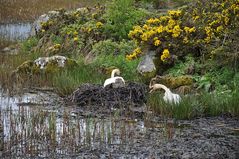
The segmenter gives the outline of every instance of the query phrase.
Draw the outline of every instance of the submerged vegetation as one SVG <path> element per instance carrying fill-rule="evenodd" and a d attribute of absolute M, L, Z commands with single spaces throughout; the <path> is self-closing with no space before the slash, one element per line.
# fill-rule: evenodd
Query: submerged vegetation
<path fill-rule="evenodd" d="M 194 117 L 212 115 L 212 116 L 224 114 L 235 116 L 239 116 L 238 102 L 238 98 L 239 75 L 238 71 L 239 65 L 238 47 L 239 6 L 238 1 L 234 0 L 225 1 L 221 0 L 205 1 L 206 0 L 188 1 L 173 1 L 178 8 L 160 12 L 155 9 L 149 9 L 142 6 L 160 6 L 154 1 L 114 0 L 104 5 L 97 5 L 93 7 L 81 8 L 76 10 L 68 11 L 64 9 L 59 9 L 46 21 L 40 23 L 40 28 L 35 35 L 20 43 L 19 55 L 1 55 L 0 76 L 1 84 L 3 88 L 10 89 L 15 85 L 18 87 L 44 86 L 53 87 L 60 95 L 65 96 L 71 94 L 80 84 L 87 83 L 103 84 L 104 80 L 109 76 L 112 69 L 119 68 L 122 72 L 121 76 L 128 81 L 142 82 L 148 84 L 136 70 L 137 66 L 141 59 L 147 52 L 152 51 L 155 53 L 157 74 L 161 76 L 190 76 L 194 81 L 189 84 L 194 93 L 186 95 L 179 105 L 169 105 L 163 102 L 161 93 L 149 94 L 147 105 L 160 115 L 182 119 L 189 119 Z M 55 55 L 61 55 L 73 59 L 77 62 L 77 67 L 63 69 L 60 71 L 48 73 L 42 70 L 39 74 L 28 74 L 23 78 L 14 81 L 12 72 L 27 61 L 33 61 L 40 57 L 52 56 Z M 181 4 L 186 6 L 177 6 Z"/>

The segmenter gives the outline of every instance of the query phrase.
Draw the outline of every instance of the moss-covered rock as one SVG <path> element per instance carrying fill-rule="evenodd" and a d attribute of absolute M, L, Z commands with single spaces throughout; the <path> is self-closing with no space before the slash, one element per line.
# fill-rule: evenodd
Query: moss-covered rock
<path fill-rule="evenodd" d="M 62 56 L 55 55 L 57 56 L 45 57 L 40 57 L 37 59 L 33 61 L 30 60 L 26 61 L 19 66 L 18 65 L 17 69 L 13 72 L 16 73 L 19 75 L 29 75 L 27 76 L 35 75 L 41 73 L 55 73 L 60 71 L 63 69 L 69 69 L 77 66 L 78 65 L 76 61 L 72 59 Z"/>
<path fill-rule="evenodd" d="M 184 75 L 186 76 L 180 76 L 176 77 L 170 76 L 157 76 L 151 80 L 155 83 L 160 83 L 165 85 L 170 88 L 174 89 L 179 87 L 182 86 L 191 86 L 193 84 L 193 80 L 192 76 Z"/>

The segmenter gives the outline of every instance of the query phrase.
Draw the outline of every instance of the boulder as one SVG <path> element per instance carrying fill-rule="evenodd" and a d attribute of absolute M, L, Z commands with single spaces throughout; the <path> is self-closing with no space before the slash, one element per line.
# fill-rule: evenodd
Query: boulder
<path fill-rule="evenodd" d="M 154 77 L 156 73 L 156 68 L 153 60 L 154 56 L 154 54 L 152 53 L 148 53 L 150 54 L 146 54 L 143 59 L 138 65 L 137 67 L 137 71 L 145 78 L 148 79 Z"/>
<path fill-rule="evenodd" d="M 23 74 L 26 75 L 33 75 L 39 73 L 52 73 L 57 72 L 63 69 L 64 68 L 71 68 L 77 66 L 77 64 L 75 60 L 68 58 L 64 56 L 54 55 L 56 56 L 46 57 L 40 57 L 33 61 L 29 60 L 24 62 L 24 63 L 17 67 L 17 69 L 13 72 L 16 73 L 19 75 Z"/>

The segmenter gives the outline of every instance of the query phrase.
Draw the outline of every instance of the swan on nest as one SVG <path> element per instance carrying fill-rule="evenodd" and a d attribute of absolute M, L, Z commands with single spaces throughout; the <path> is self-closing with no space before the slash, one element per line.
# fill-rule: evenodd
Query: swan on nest
<path fill-rule="evenodd" d="M 119 75 L 120 74 L 120 70 L 119 69 L 116 69 L 112 70 L 111 74 L 111 78 L 106 79 L 104 83 L 104 87 L 106 87 L 108 85 L 114 84 L 125 85 L 125 81 L 122 77 L 118 76 L 115 76 L 115 74 Z"/>
<path fill-rule="evenodd" d="M 172 104 L 172 103 L 176 104 L 180 104 L 178 103 L 182 100 L 181 99 L 180 95 L 176 94 L 171 92 L 170 89 L 165 86 L 166 85 L 160 84 L 155 84 L 151 85 L 150 83 L 149 89 L 150 87 L 150 92 L 148 93 L 152 93 L 152 92 L 157 90 L 160 89 L 164 89 L 165 93 L 163 98 L 165 102 Z"/>

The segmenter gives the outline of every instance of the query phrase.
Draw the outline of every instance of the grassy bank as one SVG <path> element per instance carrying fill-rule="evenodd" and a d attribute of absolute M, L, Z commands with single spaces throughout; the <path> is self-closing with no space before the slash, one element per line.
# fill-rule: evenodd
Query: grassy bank
<path fill-rule="evenodd" d="M 238 103 L 239 95 L 239 90 L 235 89 L 233 92 L 216 93 L 216 92 L 212 93 L 204 92 L 200 94 L 196 95 L 194 95 L 182 96 L 182 101 L 178 104 L 171 104 L 164 102 L 163 98 L 161 98 L 165 95 L 159 93 L 155 93 L 150 95 L 147 104 L 155 113 L 165 117 L 169 117 L 179 119 L 191 119 L 197 117 L 214 116 L 223 115 L 230 116 L 239 117 L 239 101 Z"/>

